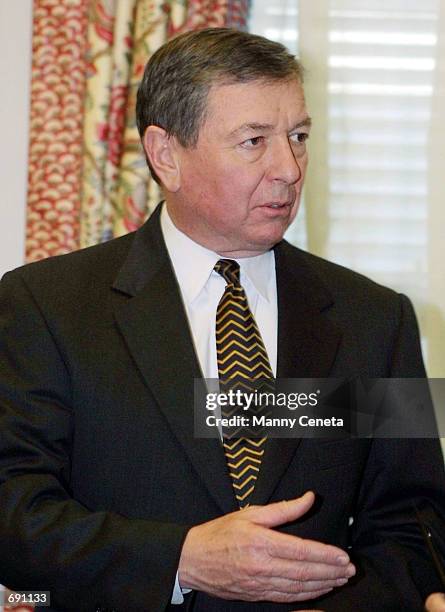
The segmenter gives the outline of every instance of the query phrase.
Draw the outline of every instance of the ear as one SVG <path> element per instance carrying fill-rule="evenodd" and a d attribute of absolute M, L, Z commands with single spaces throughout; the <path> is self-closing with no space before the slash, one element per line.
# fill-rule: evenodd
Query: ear
<path fill-rule="evenodd" d="M 143 145 L 147 156 L 154 170 L 158 176 L 164 188 L 171 192 L 177 192 L 180 186 L 180 179 L 179 166 L 176 151 L 176 141 L 161 127 L 151 125 L 146 128 L 143 139 Z"/>

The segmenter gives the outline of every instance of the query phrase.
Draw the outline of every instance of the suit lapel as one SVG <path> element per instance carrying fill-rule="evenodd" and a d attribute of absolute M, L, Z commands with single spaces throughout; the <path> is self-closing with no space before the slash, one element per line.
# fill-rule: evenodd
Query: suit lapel
<path fill-rule="evenodd" d="M 318 378 L 328 377 L 335 359 L 341 334 L 333 323 L 326 315 L 333 302 L 332 297 L 307 261 L 304 253 L 282 241 L 275 248 L 278 309 L 278 341 L 277 378 Z M 251 504 L 264 504 L 268 502 L 289 466 L 301 442 L 301 438 L 270 438 L 267 442 L 259 476 L 251 500 Z"/>
<path fill-rule="evenodd" d="M 193 431 L 194 378 L 202 378 L 180 293 L 161 233 L 158 208 L 144 227 L 136 233 L 130 253 L 113 286 L 113 291 L 128 295 L 127 300 L 118 299 L 115 308 L 116 320 L 135 362 L 168 422 L 173 433 L 181 444 L 204 484 L 223 512 L 229 512 L 237 508 L 220 440 L 194 438 Z"/>
<path fill-rule="evenodd" d="M 307 254 L 290 246 L 287 242 L 283 241 L 275 248 L 278 302 L 278 353 L 277 376 L 281 378 L 319 378 L 328 377 L 335 359 L 341 334 L 335 324 L 328 316 L 328 311 L 335 301 L 319 277 L 315 268 L 308 262 Z"/>

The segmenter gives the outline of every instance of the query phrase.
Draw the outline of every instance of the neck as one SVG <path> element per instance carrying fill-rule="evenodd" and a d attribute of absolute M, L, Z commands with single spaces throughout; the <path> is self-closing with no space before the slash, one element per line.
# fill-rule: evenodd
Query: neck
<path fill-rule="evenodd" d="M 182 223 L 180 218 L 175 213 L 173 207 L 169 206 L 168 200 L 165 202 L 166 208 L 171 221 L 175 226 L 177 230 L 181 232 L 196 243 L 205 248 L 216 253 L 223 258 L 232 259 L 239 259 L 253 257 L 261 255 L 269 251 L 271 247 L 252 246 L 251 248 L 232 248 L 223 244 L 216 244 L 215 240 L 210 238 L 206 238 L 203 233 L 198 230 L 194 231 L 193 225 L 186 224 Z M 220 242 L 224 242 L 223 237 Z"/>

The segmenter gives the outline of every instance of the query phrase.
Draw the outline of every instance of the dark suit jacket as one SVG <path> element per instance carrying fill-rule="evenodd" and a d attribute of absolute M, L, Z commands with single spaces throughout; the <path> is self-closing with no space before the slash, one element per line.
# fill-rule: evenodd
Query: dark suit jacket
<path fill-rule="evenodd" d="M 53 610 L 91 610 L 100 609 L 160 611 L 168 609 L 183 540 L 189 527 L 237 509 L 220 441 L 193 438 L 193 378 L 201 376 L 182 302 L 160 231 L 159 209 L 140 231 L 95 247 L 27 266 L 6 275 L 0 285 L 0 581 L 14 589 L 51 590 Z M 348 548 L 359 569 L 358 577 L 322 600 L 291 605 L 255 604 L 215 600 L 200 592 L 189 595 L 181 609 L 228 611 L 293 610 L 310 607 L 337 612 L 419 610 L 424 596 L 439 586 L 411 512 L 411 501 L 428 499 L 438 511 L 444 508 L 444 484 L 441 453 L 436 440 L 269 440 L 252 502 L 259 504 L 296 497 L 311 488 L 319 496 L 316 508 L 301 520 L 282 528 L 286 532 Z M 275 247 L 278 295 L 278 377 L 315 377 L 363 375 L 408 377 L 424 375 L 414 314 L 408 299 L 375 284 L 361 276 L 296 249 L 283 241 Z"/>

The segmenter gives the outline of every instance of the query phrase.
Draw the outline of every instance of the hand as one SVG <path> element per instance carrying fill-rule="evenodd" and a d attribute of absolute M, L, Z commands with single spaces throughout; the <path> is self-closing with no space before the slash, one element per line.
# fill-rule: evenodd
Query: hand
<path fill-rule="evenodd" d="M 304 601 L 318 597 L 347 582 L 348 578 L 355 574 L 355 569 L 342 549 L 315 541 L 277 532 L 273 528 L 295 520 L 304 515 L 314 503 L 315 495 L 308 491 L 304 496 L 290 501 L 284 501 L 263 506 L 252 506 L 223 516 L 190 529 L 184 542 L 179 564 L 179 581 L 182 587 L 203 591 L 218 598 L 248 601 L 262 601 L 283 602 Z"/>
<path fill-rule="evenodd" d="M 445 594 L 441 593 L 432 593 L 427 599 L 425 605 L 425 609 L 429 612 L 445 612 Z"/>

